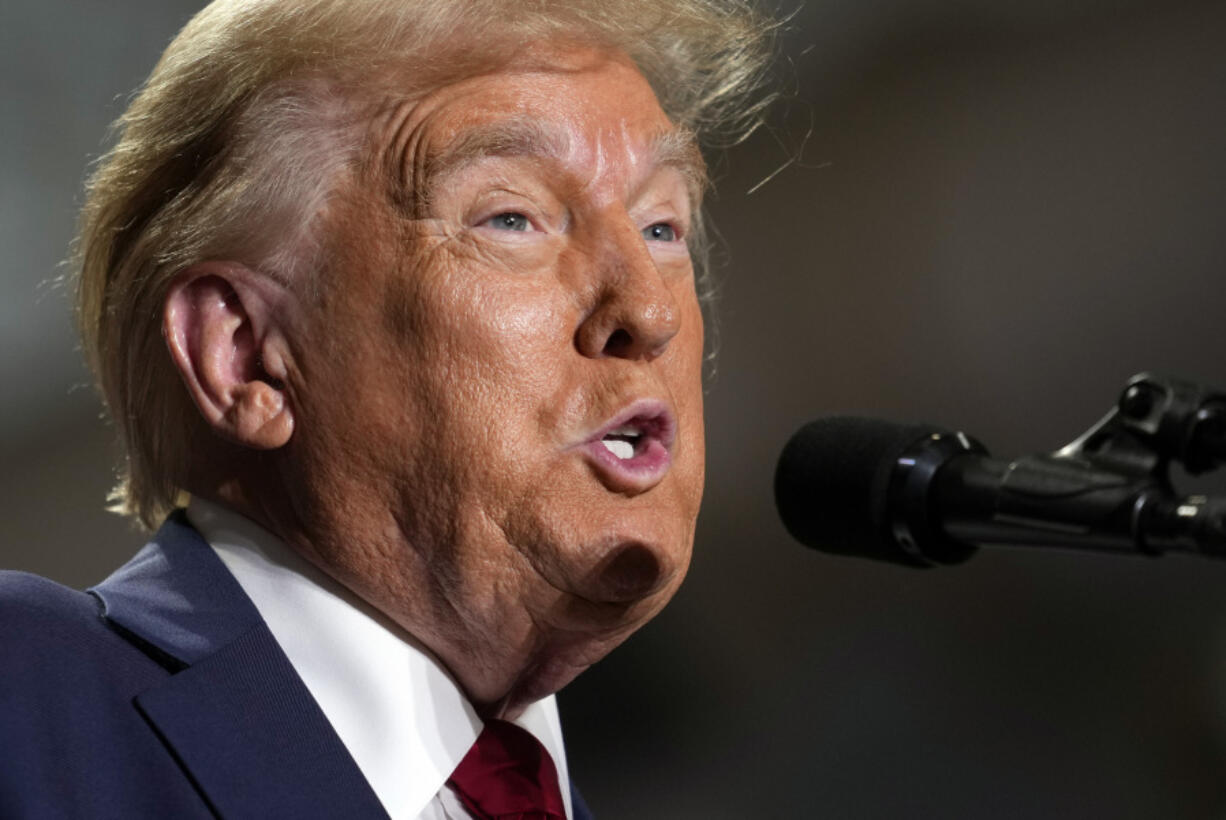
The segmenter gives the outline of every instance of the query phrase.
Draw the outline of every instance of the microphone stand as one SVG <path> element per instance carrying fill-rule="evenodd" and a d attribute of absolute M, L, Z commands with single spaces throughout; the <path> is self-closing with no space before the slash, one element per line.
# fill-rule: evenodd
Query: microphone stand
<path fill-rule="evenodd" d="M 1226 498 L 1176 494 L 1170 478 L 1170 464 L 1177 461 L 1192 475 L 1213 471 L 1226 461 L 1226 393 L 1184 381 L 1142 373 L 1132 377 L 1114 408 L 1084 434 L 1054 453 L 1022 457 L 1010 462 L 988 458 L 982 445 L 961 433 L 937 434 L 918 442 L 899 459 L 891 481 L 890 494 L 901 501 L 890 524 L 896 541 L 922 566 L 961 563 L 977 550 L 973 544 L 1010 544 L 1101 549 L 1105 551 L 1157 555 L 1174 550 L 1226 558 Z M 971 454 L 956 471 L 939 469 L 963 454 Z M 933 510 L 941 510 L 940 523 L 934 519 Z"/>
<path fill-rule="evenodd" d="M 1156 555 L 1168 550 L 1195 552 L 1215 557 L 1226 557 L 1226 499 L 1199 495 L 1176 497 L 1169 475 L 1172 461 L 1180 463 L 1188 474 L 1199 475 L 1215 470 L 1226 461 L 1226 392 L 1193 383 L 1143 372 L 1131 378 L 1116 405 L 1097 425 L 1053 455 L 1057 458 L 1085 459 L 1097 468 L 1151 480 L 1152 490 L 1139 496 L 1134 510 L 1134 528 L 1141 551 Z"/>

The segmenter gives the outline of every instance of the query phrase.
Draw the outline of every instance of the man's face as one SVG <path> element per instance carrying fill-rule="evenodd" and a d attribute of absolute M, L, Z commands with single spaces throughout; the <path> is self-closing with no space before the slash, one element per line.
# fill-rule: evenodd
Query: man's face
<path fill-rule="evenodd" d="M 297 417 L 287 477 L 299 500 L 296 513 L 314 559 L 405 628 L 443 660 L 478 704 L 512 710 L 563 685 L 657 612 L 674 592 L 687 569 L 703 484 L 702 323 L 686 239 L 694 224 L 696 152 L 663 114 L 648 84 L 624 57 L 588 50 L 537 51 L 498 71 L 454 83 L 411 103 L 386 106 L 374 119 L 367 163 L 328 212 L 329 263 L 305 311 L 305 336 L 296 346 L 292 401 Z"/>

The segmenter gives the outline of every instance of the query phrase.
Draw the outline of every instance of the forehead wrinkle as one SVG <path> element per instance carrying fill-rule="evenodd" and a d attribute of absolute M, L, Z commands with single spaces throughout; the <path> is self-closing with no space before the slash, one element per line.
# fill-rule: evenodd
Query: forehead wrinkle
<path fill-rule="evenodd" d="M 483 159 L 493 157 L 529 157 L 550 159 L 561 163 L 570 154 L 571 144 L 567 134 L 543 127 L 538 121 L 525 117 L 514 117 L 476 126 L 461 133 L 440 148 L 417 151 L 411 166 L 406 156 L 406 184 L 421 208 L 428 206 L 431 195 L 445 178 L 468 165 Z"/>
<path fill-rule="evenodd" d="M 409 129 L 409 117 L 400 116 L 391 147 L 391 155 L 396 165 L 395 200 L 415 217 L 424 217 L 429 208 L 431 196 L 448 176 L 479 160 L 492 157 L 529 157 L 550 160 L 562 166 L 574 159 L 576 148 L 567 129 L 550 129 L 534 118 L 517 116 L 485 123 L 463 131 L 439 148 L 423 143 L 424 121 Z M 646 161 L 633 163 L 642 167 L 643 180 L 662 168 L 671 168 L 683 175 L 693 208 L 699 207 L 707 182 L 706 167 L 694 132 L 687 128 L 671 127 L 657 132 L 648 138 L 644 150 L 633 152 Z M 596 139 L 594 170 L 587 184 L 595 184 L 607 162 L 605 139 Z M 624 120 L 620 125 L 624 145 L 633 147 L 634 141 Z"/>
<path fill-rule="evenodd" d="M 414 192 L 411 183 L 413 176 L 411 163 L 421 136 L 420 122 L 414 117 L 419 101 L 411 98 L 386 102 L 376 113 L 372 120 L 371 132 L 374 144 L 381 147 L 375 153 L 382 158 L 376 164 L 387 181 L 389 197 L 395 206 L 411 213 L 415 210 Z"/>

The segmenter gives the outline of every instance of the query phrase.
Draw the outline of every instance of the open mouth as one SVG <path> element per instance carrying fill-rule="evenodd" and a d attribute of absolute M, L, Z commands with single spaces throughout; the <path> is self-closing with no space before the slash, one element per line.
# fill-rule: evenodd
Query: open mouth
<path fill-rule="evenodd" d="M 636 419 L 608 431 L 601 437 L 600 442 L 614 456 L 622 460 L 628 460 L 644 452 L 653 439 L 659 439 L 659 419 Z"/>
<path fill-rule="evenodd" d="M 634 403 L 587 442 L 586 449 L 607 484 L 619 491 L 648 489 L 662 478 L 671 463 L 670 451 L 674 440 L 676 424 L 670 410 L 661 402 L 648 400 Z"/>

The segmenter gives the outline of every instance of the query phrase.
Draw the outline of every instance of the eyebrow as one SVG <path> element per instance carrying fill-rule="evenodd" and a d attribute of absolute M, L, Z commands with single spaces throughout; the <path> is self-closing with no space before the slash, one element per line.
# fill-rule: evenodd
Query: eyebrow
<path fill-rule="evenodd" d="M 703 158 L 696 133 L 688 128 L 675 127 L 658 135 L 653 141 L 654 167 L 670 167 L 678 171 L 685 179 L 693 210 L 697 212 L 700 206 L 709 181 L 706 164 Z"/>
<path fill-rule="evenodd" d="M 535 120 L 527 118 L 511 118 L 470 130 L 437 151 L 429 153 L 413 168 L 406 168 L 401 188 L 416 214 L 422 215 L 428 208 L 431 194 L 446 177 L 471 163 L 490 157 L 530 157 L 561 160 L 570 152 L 570 142 L 566 135 L 543 127 Z M 685 128 L 673 128 L 655 135 L 648 144 L 651 168 L 673 168 L 683 175 L 694 209 L 699 206 L 707 184 L 706 167 L 694 132 Z"/>

